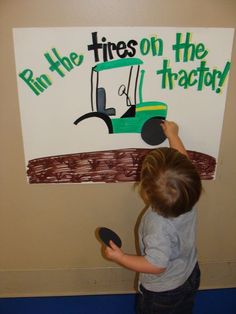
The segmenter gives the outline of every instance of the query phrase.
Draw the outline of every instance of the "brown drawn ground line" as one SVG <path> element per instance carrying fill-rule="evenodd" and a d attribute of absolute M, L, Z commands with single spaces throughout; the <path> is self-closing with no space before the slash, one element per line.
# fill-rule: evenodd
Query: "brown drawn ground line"
<path fill-rule="evenodd" d="M 138 181 L 139 179 L 140 172 L 142 161 L 145 156 L 151 149 L 139 149 L 132 148 L 130 149 L 124 149 L 105 151 L 82 153 L 51 156 L 34 159 L 29 161 L 27 173 L 29 179 L 29 183 L 71 183 L 94 182 L 105 182 L 109 183 L 116 182 L 125 182 Z M 198 152 L 192 151 L 188 151 L 189 156 L 193 163 L 196 167 L 202 179 L 207 180 L 215 179 L 214 178 L 216 166 L 216 161 L 214 157 Z"/>

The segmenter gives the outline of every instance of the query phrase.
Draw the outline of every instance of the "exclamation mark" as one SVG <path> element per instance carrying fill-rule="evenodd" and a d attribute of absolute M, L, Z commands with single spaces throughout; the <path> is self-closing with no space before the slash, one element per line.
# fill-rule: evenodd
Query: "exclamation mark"
<path fill-rule="evenodd" d="M 224 69 L 221 75 L 220 76 L 219 85 L 218 83 L 218 88 L 216 89 L 216 93 L 220 93 L 221 92 L 221 88 L 223 85 L 229 72 L 231 64 L 232 63 L 228 61 L 226 64 Z"/>

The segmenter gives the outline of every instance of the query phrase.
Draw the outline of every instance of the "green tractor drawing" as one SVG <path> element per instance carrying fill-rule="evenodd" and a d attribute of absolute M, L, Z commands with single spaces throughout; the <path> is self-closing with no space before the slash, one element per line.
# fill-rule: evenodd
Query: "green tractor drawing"
<path fill-rule="evenodd" d="M 150 145 L 157 145 L 162 143 L 166 138 L 160 125 L 162 121 L 166 119 L 167 113 L 167 106 L 164 102 L 150 101 L 143 101 L 142 91 L 145 72 L 145 70 L 140 70 L 140 66 L 144 63 L 140 58 L 126 58 L 99 63 L 91 69 L 91 103 L 92 111 L 81 116 L 77 120 L 73 121 L 75 125 L 86 119 L 95 117 L 104 120 L 110 134 L 121 133 L 140 133 L 143 140 Z M 117 71 L 122 71 L 125 69 L 128 75 L 126 83 L 120 82 L 120 75 L 118 75 L 119 78 L 116 82 L 114 73 Z M 112 98 L 114 102 L 114 94 L 116 94 L 118 105 L 107 108 L 108 92 L 112 93 Z M 102 84 L 102 72 L 108 75 L 109 86 L 104 87 Z M 117 108 L 124 108 L 125 103 L 126 112 L 118 117 L 117 112 Z"/>

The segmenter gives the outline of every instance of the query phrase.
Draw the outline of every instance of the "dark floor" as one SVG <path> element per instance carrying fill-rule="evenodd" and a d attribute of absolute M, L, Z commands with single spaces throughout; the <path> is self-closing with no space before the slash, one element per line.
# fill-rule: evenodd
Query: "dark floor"
<path fill-rule="evenodd" d="M 132 294 L 128 294 L 124 295 L 81 296 L 61 297 L 45 297 L 23 298 L 0 298 L 0 314 L 134 314 L 136 295 Z M 202 290 L 197 293 L 196 305 L 194 310 L 194 314 L 236 314 L 236 288 L 232 289 Z"/>

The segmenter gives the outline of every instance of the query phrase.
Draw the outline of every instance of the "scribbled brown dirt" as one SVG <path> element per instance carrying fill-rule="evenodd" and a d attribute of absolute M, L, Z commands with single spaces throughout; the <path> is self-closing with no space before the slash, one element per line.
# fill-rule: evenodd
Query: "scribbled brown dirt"
<path fill-rule="evenodd" d="M 152 149 L 140 149 L 132 148 L 130 149 L 124 149 L 104 151 L 83 153 L 44 157 L 35 159 L 29 161 L 28 166 L 27 175 L 30 183 L 34 184 L 43 183 L 74 183 L 97 182 L 109 183 L 122 182 L 130 182 L 139 181 L 140 171 L 141 166 L 144 156 Z M 214 179 L 216 164 L 215 158 L 199 152 L 192 151 L 188 151 L 190 158 L 197 169 L 200 175 L 203 180 L 209 180 Z"/>

